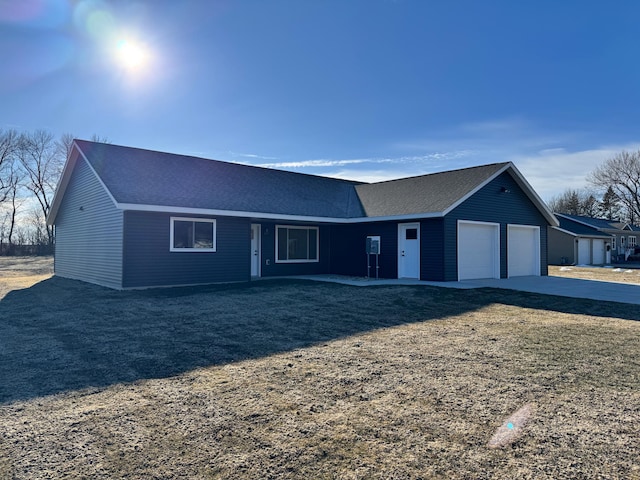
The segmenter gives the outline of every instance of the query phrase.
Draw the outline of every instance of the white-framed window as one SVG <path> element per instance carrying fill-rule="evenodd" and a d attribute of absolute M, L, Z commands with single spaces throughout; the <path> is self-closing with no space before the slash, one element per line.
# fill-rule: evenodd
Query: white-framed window
<path fill-rule="evenodd" d="M 216 252 L 216 219 L 180 217 L 171 217 L 170 222 L 170 251 L 175 252 Z"/>
<path fill-rule="evenodd" d="M 631 248 L 635 248 L 636 244 L 636 236 L 628 236 L 628 247 Z"/>
<path fill-rule="evenodd" d="M 295 263 L 318 262 L 319 256 L 319 227 L 276 225 L 276 263 Z"/>
<path fill-rule="evenodd" d="M 620 238 L 620 248 L 624 250 L 625 246 L 625 238 L 626 237 L 622 236 Z"/>
<path fill-rule="evenodd" d="M 616 249 L 616 237 L 614 234 L 611 238 L 611 249 L 612 251 Z"/>

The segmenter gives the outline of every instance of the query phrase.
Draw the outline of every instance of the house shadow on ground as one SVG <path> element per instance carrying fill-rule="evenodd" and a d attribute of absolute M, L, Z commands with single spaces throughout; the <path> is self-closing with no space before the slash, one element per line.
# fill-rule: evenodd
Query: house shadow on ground
<path fill-rule="evenodd" d="M 30 288 L 10 292 L 0 303 L 0 404 L 85 388 L 101 388 L 118 383 L 177 375 L 197 368 L 262 357 L 326 342 L 364 332 L 416 322 L 440 319 L 473 311 L 493 303 L 633 320 L 640 320 L 640 307 L 636 306 L 490 289 L 462 290 L 420 286 L 380 286 L 364 288 L 310 281 L 281 280 L 224 285 L 131 291 L 116 291 L 76 281 L 53 277 Z"/>

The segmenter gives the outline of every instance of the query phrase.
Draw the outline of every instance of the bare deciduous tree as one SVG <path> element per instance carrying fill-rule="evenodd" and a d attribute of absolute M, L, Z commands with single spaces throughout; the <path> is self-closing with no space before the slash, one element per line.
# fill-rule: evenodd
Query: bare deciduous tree
<path fill-rule="evenodd" d="M 551 199 L 547 204 L 553 212 L 567 214 L 593 217 L 598 214 L 598 202 L 594 193 L 588 190 L 576 190 L 568 189 L 563 193 Z"/>
<path fill-rule="evenodd" d="M 13 182 L 15 156 L 18 145 L 19 137 L 15 130 L 8 130 L 6 131 L 0 130 L 0 204 L 6 200 Z"/>
<path fill-rule="evenodd" d="M 43 130 L 38 130 L 30 134 L 23 134 L 20 138 L 18 153 L 18 157 L 25 174 L 25 186 L 35 197 L 40 207 L 41 219 L 46 219 L 51 207 L 51 202 L 64 160 L 61 156 L 51 133 Z M 54 241 L 54 235 L 52 226 L 44 225 L 48 244 L 52 245 Z"/>
<path fill-rule="evenodd" d="M 588 181 L 593 185 L 604 190 L 611 188 L 627 212 L 627 216 L 626 220 L 632 223 L 636 220 L 640 218 L 640 150 L 633 152 L 622 151 L 606 161 L 592 172 L 588 177 Z"/>

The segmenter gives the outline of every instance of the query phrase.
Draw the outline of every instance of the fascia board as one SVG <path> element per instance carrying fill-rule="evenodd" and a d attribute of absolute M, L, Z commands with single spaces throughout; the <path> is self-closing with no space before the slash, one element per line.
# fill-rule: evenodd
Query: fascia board
<path fill-rule="evenodd" d="M 551 226 L 559 226 L 559 222 L 555 215 L 538 195 L 533 188 L 522 174 L 512 162 L 509 162 L 508 167 L 513 177 L 530 199 L 538 208 L 546 219 L 550 222 Z"/>
<path fill-rule="evenodd" d="M 102 187 L 110 199 L 117 208 L 118 204 L 108 188 L 104 183 L 75 141 L 74 141 L 71 153 L 63 171 L 62 177 L 55 194 L 54 199 L 47 221 L 47 225 L 53 225 L 61 202 L 71 177 L 71 175 L 79 157 L 81 157 Z M 79 153 L 74 156 L 74 152 Z"/>
<path fill-rule="evenodd" d="M 547 220 L 551 226 L 559 226 L 559 222 L 555 216 L 538 195 L 532 187 L 511 161 L 504 166 L 460 199 L 454 203 L 444 211 L 445 216 L 491 182 L 504 172 L 509 171 L 516 182 Z"/>
<path fill-rule="evenodd" d="M 46 224 L 50 226 L 53 225 L 66 190 L 79 155 L 79 149 L 75 141 L 74 141 L 68 157 L 65 162 L 61 176 L 54 193 L 54 196 L 49 213 L 46 219 Z"/>
<path fill-rule="evenodd" d="M 505 171 L 510 166 L 507 164 L 473 189 L 471 191 L 448 207 L 444 212 L 444 215 L 446 215 L 463 203 L 476 193 L 483 188 Z"/>
<path fill-rule="evenodd" d="M 137 211 L 180 214 L 185 214 L 215 216 L 227 216 L 245 218 L 257 218 L 270 220 L 296 221 L 322 223 L 347 224 L 364 223 L 369 223 L 383 221 L 394 221 L 415 220 L 429 218 L 438 218 L 444 215 L 442 212 L 391 216 L 346 218 L 280 214 L 260 212 L 226 210 L 185 207 L 178 207 L 158 205 L 149 205 L 125 203 L 116 203 L 116 207 L 125 211 Z"/>

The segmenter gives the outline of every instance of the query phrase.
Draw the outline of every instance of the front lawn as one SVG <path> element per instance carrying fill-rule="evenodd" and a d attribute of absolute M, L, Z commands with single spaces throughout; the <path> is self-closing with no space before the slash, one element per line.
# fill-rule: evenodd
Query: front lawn
<path fill-rule="evenodd" d="M 0 305 L 0 478 L 34 479 L 43 478 L 328 478 L 443 478 L 594 478 L 640 478 L 640 322 L 640 307 L 488 289 L 458 290 L 419 286 L 353 287 L 335 284 L 280 280 L 221 286 L 118 292 L 65 279 L 34 277 L 30 284 L 22 273 L 14 288 L 7 279 Z M 499 428 L 506 429 L 512 415 L 524 407 L 525 417 L 501 446 L 492 449 L 488 444 Z"/>

